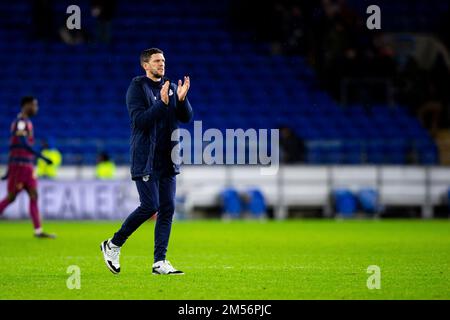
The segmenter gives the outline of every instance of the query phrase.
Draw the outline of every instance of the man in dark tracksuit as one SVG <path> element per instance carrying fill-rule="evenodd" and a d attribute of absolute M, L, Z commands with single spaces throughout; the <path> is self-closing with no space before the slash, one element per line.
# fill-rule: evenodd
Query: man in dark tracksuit
<path fill-rule="evenodd" d="M 183 272 L 175 269 L 166 258 L 166 253 L 169 240 L 174 210 L 176 182 L 175 176 L 179 173 L 179 166 L 175 164 L 171 156 L 172 150 L 178 142 L 171 140 L 172 132 L 177 129 L 179 122 L 187 123 L 191 120 L 193 112 L 190 104 L 186 96 L 190 86 L 190 77 L 184 77 L 184 83 L 179 79 L 178 84 L 172 83 L 165 77 L 165 59 L 162 51 L 156 48 L 152 48 L 144 51 L 141 55 L 141 64 L 146 72 L 146 76 L 140 76 L 133 79 L 128 89 L 126 98 L 132 131 L 130 152 L 131 156 L 131 175 L 136 184 L 140 200 L 140 205 L 125 221 L 119 231 L 115 233 L 113 238 L 102 242 L 101 247 L 105 262 L 110 271 L 116 274 L 120 272 L 120 265 L 119 260 L 120 248 L 131 234 L 144 222 L 157 213 L 155 233 L 153 274 L 183 274 Z"/>

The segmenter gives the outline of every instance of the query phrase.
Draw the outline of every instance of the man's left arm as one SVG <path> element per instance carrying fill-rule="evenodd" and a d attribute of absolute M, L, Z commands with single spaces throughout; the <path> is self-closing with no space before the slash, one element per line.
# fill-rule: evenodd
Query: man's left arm
<path fill-rule="evenodd" d="M 176 111 L 176 115 L 178 120 L 183 123 L 187 123 L 190 122 L 193 116 L 193 110 L 187 96 L 183 101 L 180 101 L 177 97 Z"/>
<path fill-rule="evenodd" d="M 30 145 L 28 143 L 25 136 L 20 136 L 19 138 L 20 144 L 22 147 L 37 157 L 43 160 L 48 164 L 53 164 L 53 162 L 42 154 L 42 153 L 36 150 Z"/>

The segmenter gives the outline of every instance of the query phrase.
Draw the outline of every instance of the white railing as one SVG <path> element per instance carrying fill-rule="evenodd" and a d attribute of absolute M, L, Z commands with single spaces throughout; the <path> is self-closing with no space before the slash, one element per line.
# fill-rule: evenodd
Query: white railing
<path fill-rule="evenodd" d="M 447 195 L 450 184 L 450 167 L 429 166 L 281 166 L 276 175 L 261 175 L 259 166 L 184 166 L 181 173 L 177 178 L 177 195 L 185 199 L 185 209 L 190 212 L 197 207 L 211 207 L 219 205 L 219 194 L 225 187 L 232 186 L 240 190 L 256 186 L 264 193 L 268 205 L 274 208 L 275 218 L 282 219 L 287 217 L 287 212 L 290 207 L 314 207 L 322 209 L 324 216 L 332 216 L 331 192 L 338 188 L 347 188 L 354 191 L 364 188 L 372 188 L 379 191 L 381 206 L 418 206 L 422 208 L 422 218 L 433 218 L 433 206 L 447 204 Z M 52 182 L 41 182 L 49 191 L 49 185 L 57 186 L 53 189 L 67 191 L 55 193 L 55 197 L 67 197 L 78 192 L 76 188 L 85 188 L 90 185 L 100 185 L 99 189 L 92 189 L 93 194 L 104 186 L 120 183 L 124 195 L 129 195 L 127 210 L 138 204 L 138 200 L 134 185 L 131 181 L 128 167 L 117 167 L 117 179 L 113 182 L 104 182 L 94 181 L 95 167 L 61 167 L 58 179 Z M 0 198 L 6 194 L 6 184 L 3 180 L 0 184 Z M 102 208 L 101 218 L 107 217 L 107 213 Z M 89 213 L 91 219 L 99 216 L 95 213 Z M 51 196 L 47 194 L 44 198 L 48 201 Z M 0 174 L 6 169 L 0 166 Z M 117 213 L 111 214 L 112 217 L 118 217 Z M 106 190 L 115 190 L 112 186 Z M 113 201 L 106 197 L 104 201 Z M 53 201 L 64 201 L 60 199 Z"/>

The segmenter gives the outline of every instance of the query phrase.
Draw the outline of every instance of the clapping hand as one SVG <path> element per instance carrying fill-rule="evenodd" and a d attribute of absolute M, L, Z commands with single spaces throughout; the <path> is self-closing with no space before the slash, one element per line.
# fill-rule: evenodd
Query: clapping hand
<path fill-rule="evenodd" d="M 179 101 L 182 102 L 185 100 L 187 93 L 190 87 L 190 80 L 189 76 L 185 76 L 184 79 L 184 83 L 182 83 L 182 80 L 178 80 L 178 84 L 177 93 Z"/>
<path fill-rule="evenodd" d="M 165 105 L 168 105 L 169 101 L 169 92 L 168 94 L 170 82 L 168 81 L 166 81 L 162 87 L 160 91 L 160 93 L 161 99 Z"/>

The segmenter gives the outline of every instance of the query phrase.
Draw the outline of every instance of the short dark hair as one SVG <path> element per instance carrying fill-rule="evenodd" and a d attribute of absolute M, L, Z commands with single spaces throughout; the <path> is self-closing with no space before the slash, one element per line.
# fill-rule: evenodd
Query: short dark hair
<path fill-rule="evenodd" d="M 162 50 L 158 48 L 152 48 L 142 51 L 142 52 L 140 56 L 140 60 L 141 66 L 144 62 L 148 62 L 148 61 L 153 54 L 158 54 L 156 53 L 164 54 Z"/>
<path fill-rule="evenodd" d="M 33 102 L 36 98 L 32 96 L 23 96 L 21 99 L 21 107 L 23 107 L 27 104 Z"/>
<path fill-rule="evenodd" d="M 110 161 L 110 157 L 108 153 L 106 151 L 102 151 L 101 153 L 100 151 L 99 157 L 101 160 L 102 161 Z"/>

